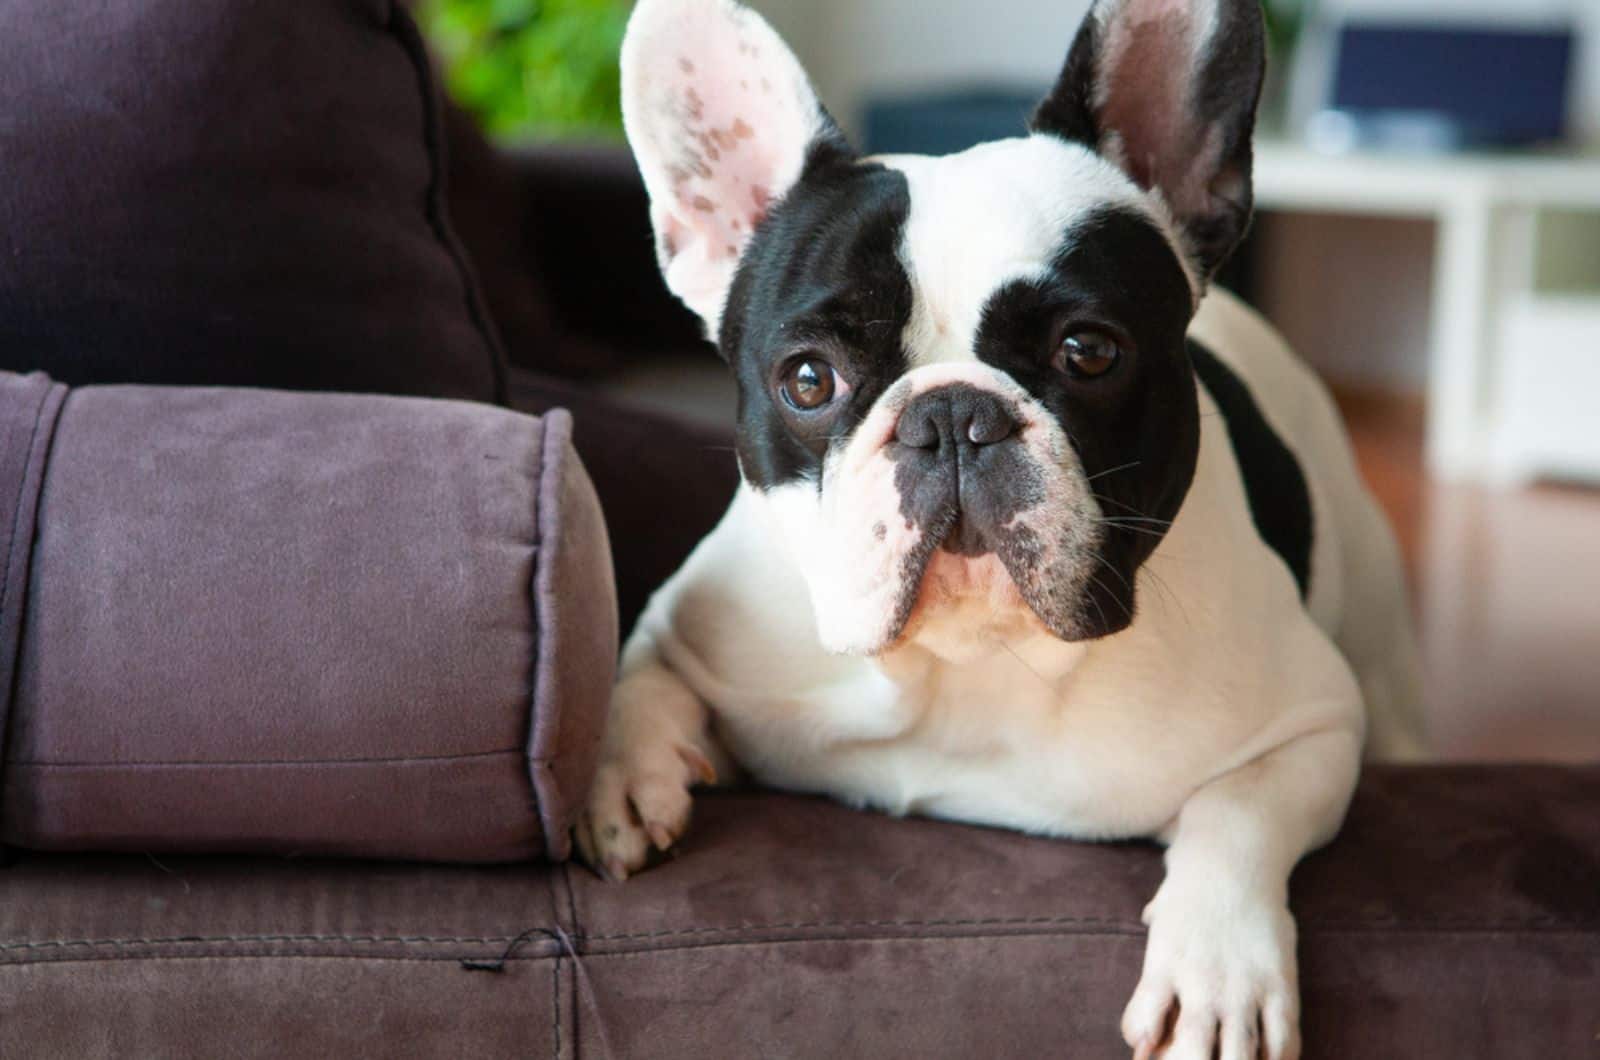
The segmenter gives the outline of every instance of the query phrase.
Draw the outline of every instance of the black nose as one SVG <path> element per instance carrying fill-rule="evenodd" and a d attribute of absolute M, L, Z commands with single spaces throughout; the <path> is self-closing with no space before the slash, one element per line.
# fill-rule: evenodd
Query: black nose
<path fill-rule="evenodd" d="M 954 384 L 930 390 L 914 398 L 901 415 L 896 428 L 896 438 L 900 443 L 913 448 L 932 450 L 962 445 L 985 446 L 1002 442 L 1014 435 L 1019 425 L 1010 404 L 998 395 L 967 384 Z"/>

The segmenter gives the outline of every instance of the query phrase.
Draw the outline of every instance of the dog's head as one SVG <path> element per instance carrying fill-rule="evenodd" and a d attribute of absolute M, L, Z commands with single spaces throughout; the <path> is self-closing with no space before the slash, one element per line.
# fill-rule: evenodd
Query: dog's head
<path fill-rule="evenodd" d="M 747 485 L 765 502 L 807 582 L 825 648 L 877 654 L 907 639 L 942 640 L 1018 621 L 1075 641 L 1122 630 L 1134 616 L 1136 572 L 1164 535 L 1192 481 L 1199 439 L 1197 395 L 1184 334 L 1208 278 L 1241 238 L 1251 210 L 1250 139 L 1263 64 L 1259 0 L 1098 0 L 1072 46 L 1059 80 L 1031 117 L 1029 134 L 945 157 L 858 157 L 823 110 L 795 57 L 765 22 L 732 0 L 640 0 L 622 50 L 625 125 L 650 193 L 659 258 L 669 287 L 702 317 L 739 381 L 738 460 Z"/>

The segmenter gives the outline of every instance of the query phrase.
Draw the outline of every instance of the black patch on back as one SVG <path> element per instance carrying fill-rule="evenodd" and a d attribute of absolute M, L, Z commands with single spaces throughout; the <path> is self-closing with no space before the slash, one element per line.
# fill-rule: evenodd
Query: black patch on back
<path fill-rule="evenodd" d="M 813 145 L 800 179 L 759 225 L 743 255 L 722 316 L 719 347 L 740 382 L 738 453 L 746 478 L 760 489 L 818 475 L 828 448 L 848 435 L 887 387 L 908 369 L 902 338 L 912 311 L 912 287 L 898 254 L 911 202 L 905 175 L 881 165 L 860 163 L 841 144 L 825 139 Z M 831 362 L 854 388 L 842 404 L 818 414 L 796 413 L 776 396 L 776 379 L 794 355 L 813 351 Z"/>
<path fill-rule="evenodd" d="M 1303 599 L 1309 592 L 1314 521 L 1309 491 L 1300 463 L 1266 419 L 1248 387 L 1235 372 L 1203 346 L 1191 339 L 1187 345 L 1196 375 L 1220 409 L 1244 481 L 1252 518 L 1262 538 L 1290 567 Z"/>
<path fill-rule="evenodd" d="M 1198 457 L 1199 418 L 1196 388 L 1184 341 L 1192 310 L 1191 289 L 1170 241 L 1144 216 L 1127 208 L 1107 207 L 1071 226 L 1045 277 L 1011 282 L 998 289 L 987 302 L 977 336 L 977 357 L 1010 375 L 1056 416 L 1078 456 L 1105 521 L 1083 621 L 1095 636 L 1114 633 L 1130 624 L 1135 612 L 1135 572 L 1160 543 L 1189 489 Z M 1064 328 L 1096 327 L 1126 336 L 1128 348 L 1120 362 L 1102 378 L 1080 379 L 1063 374 L 1050 363 Z"/>

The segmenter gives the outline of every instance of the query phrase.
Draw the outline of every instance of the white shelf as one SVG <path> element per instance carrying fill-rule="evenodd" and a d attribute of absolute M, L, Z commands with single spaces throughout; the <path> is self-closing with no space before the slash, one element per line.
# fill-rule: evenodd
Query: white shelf
<path fill-rule="evenodd" d="M 1369 153 L 1325 155 L 1297 145 L 1266 141 L 1256 147 L 1255 200 L 1261 209 L 1429 218 L 1437 222 L 1428 378 L 1427 460 L 1431 471 L 1446 478 L 1479 480 L 1551 473 L 1600 477 L 1600 428 L 1580 426 L 1558 408 L 1563 397 L 1532 368 L 1545 356 L 1550 380 L 1561 383 L 1559 372 L 1576 370 L 1560 358 L 1566 355 L 1600 369 L 1600 317 L 1585 299 L 1552 300 L 1531 295 L 1538 214 L 1550 210 L 1600 213 L 1600 156 L 1572 154 L 1409 156 Z M 1581 374 L 1587 395 L 1600 392 L 1600 377 Z M 1546 352 L 1553 342 L 1564 346 L 1561 355 Z"/>

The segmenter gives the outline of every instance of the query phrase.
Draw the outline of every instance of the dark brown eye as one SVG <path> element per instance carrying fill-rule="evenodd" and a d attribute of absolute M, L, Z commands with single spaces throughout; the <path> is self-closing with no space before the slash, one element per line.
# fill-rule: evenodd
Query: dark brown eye
<path fill-rule="evenodd" d="M 833 400 L 836 392 L 835 372 L 827 362 L 816 358 L 799 358 L 792 362 L 785 371 L 782 381 L 782 389 L 785 400 L 793 407 L 802 411 L 810 411 L 820 408 Z"/>
<path fill-rule="evenodd" d="M 1055 365 L 1057 369 L 1080 378 L 1097 378 L 1106 374 L 1119 360 L 1122 352 L 1116 341 L 1110 336 L 1098 331 L 1080 331 L 1069 334 L 1062 342 L 1055 356 Z"/>

